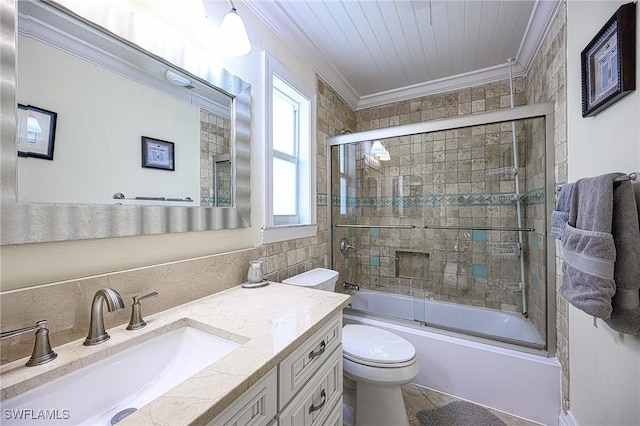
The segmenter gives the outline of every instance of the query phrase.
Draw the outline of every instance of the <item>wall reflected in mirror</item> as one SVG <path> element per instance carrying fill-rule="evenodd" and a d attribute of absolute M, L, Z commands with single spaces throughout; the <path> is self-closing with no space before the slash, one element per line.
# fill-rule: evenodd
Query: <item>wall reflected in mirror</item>
<path fill-rule="evenodd" d="M 129 204 L 150 204 L 216 207 L 232 207 L 232 148 L 231 97 L 221 94 L 207 101 L 210 109 L 202 108 L 202 96 L 190 94 L 190 82 L 177 81 L 176 96 L 139 82 L 33 38 L 19 35 L 17 63 L 18 73 L 17 100 L 20 104 L 37 106 L 57 113 L 56 152 L 54 161 L 43 161 L 36 157 L 19 156 L 17 171 L 17 201 L 22 203 Z M 175 143 L 175 170 L 142 167 L 141 136 Z M 167 75 L 167 66 L 159 62 L 150 71 L 162 75 Z M 226 172 L 213 160 L 226 155 Z"/>

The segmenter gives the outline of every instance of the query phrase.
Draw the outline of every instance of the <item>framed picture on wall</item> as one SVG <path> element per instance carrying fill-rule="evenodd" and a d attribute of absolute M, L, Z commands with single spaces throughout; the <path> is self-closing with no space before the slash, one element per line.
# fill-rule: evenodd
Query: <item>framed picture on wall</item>
<path fill-rule="evenodd" d="M 582 116 L 587 117 L 596 115 L 635 89 L 635 60 L 636 32 L 635 3 L 629 3 L 620 7 L 616 12 L 602 28 L 581 53 L 582 79 Z"/>
<path fill-rule="evenodd" d="M 142 136 L 142 167 L 147 168 L 164 169 L 173 171 L 175 170 L 174 159 L 174 143 L 145 136 Z"/>
<path fill-rule="evenodd" d="M 16 128 L 18 144 L 17 153 L 19 157 L 31 157 L 49 160 L 53 160 L 57 113 L 39 108 L 34 106 L 18 104 Z"/>

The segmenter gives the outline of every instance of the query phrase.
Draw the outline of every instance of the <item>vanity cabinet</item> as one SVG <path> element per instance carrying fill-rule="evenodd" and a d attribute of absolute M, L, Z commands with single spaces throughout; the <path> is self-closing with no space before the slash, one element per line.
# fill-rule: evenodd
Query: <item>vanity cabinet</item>
<path fill-rule="evenodd" d="M 341 339 L 342 325 L 342 315 L 338 314 L 297 348 L 212 421 L 208 425 L 241 426 L 291 426 L 324 425 L 329 426 L 342 425 L 342 404 L 343 372 Z"/>
<path fill-rule="evenodd" d="M 207 425 L 211 426 L 262 426 L 271 425 L 277 412 L 277 368 L 274 368 L 244 393 L 220 414 Z"/>

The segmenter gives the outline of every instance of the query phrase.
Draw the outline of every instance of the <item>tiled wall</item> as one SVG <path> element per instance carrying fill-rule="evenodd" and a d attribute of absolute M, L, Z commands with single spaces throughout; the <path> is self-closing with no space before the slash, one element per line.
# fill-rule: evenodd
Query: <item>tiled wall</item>
<path fill-rule="evenodd" d="M 541 47 L 532 64 L 527 79 L 527 86 L 526 95 L 527 103 L 536 103 L 551 102 L 555 103 L 554 120 L 555 180 L 556 184 L 567 183 L 567 152 L 566 57 L 566 3 L 563 2 L 557 15 L 551 25 L 548 33 L 542 43 Z M 568 306 L 566 301 L 557 294 L 556 303 L 557 358 L 562 366 L 562 385 L 563 407 L 566 411 L 569 407 L 569 339 Z M 556 270 L 556 289 L 562 284 L 560 252 L 559 243 L 557 247 Z"/>
<path fill-rule="evenodd" d="M 214 157 L 230 153 L 230 141 L 231 131 L 229 119 L 201 109 L 200 114 L 200 176 L 201 206 L 232 207 L 231 186 L 231 166 L 229 161 L 215 163 Z M 217 195 L 215 191 L 214 182 L 217 182 Z"/>
<path fill-rule="evenodd" d="M 340 228 L 335 231 L 335 241 L 345 236 L 359 249 L 345 257 L 335 254 L 335 265 L 348 280 L 379 290 L 460 302 L 474 305 L 518 311 L 522 309 L 522 294 L 512 286 L 521 281 L 518 259 L 508 259 L 518 236 L 515 232 L 431 230 L 418 229 L 425 225 L 462 225 L 513 226 L 517 225 L 515 204 L 509 196 L 514 190 L 514 175 L 489 172 L 514 164 L 510 124 L 496 124 L 442 132 L 388 139 L 383 141 L 391 156 L 390 162 L 371 159 L 369 142 L 345 151 L 346 164 L 353 164 L 354 180 L 348 182 L 346 197 L 341 197 L 337 174 L 333 183 L 335 217 L 343 223 L 409 225 L 417 229 L 354 229 Z M 503 81 L 478 87 L 357 111 L 359 131 L 510 107 L 509 82 Z M 525 204 L 540 204 L 544 182 L 529 168 L 537 167 L 541 160 L 530 156 L 544 153 L 544 147 L 532 148 L 527 140 L 534 122 L 517 124 L 517 135 L 520 167 L 520 190 Z M 525 104 L 525 79 L 518 77 L 515 81 L 515 105 Z M 525 236 L 525 257 L 529 245 L 540 246 L 540 234 Z M 544 274 L 537 274 L 536 288 L 544 288 Z M 334 148 L 334 164 L 338 163 L 339 151 Z M 533 272 L 527 271 L 525 282 L 533 277 Z M 340 203 L 346 206 L 340 215 Z"/>

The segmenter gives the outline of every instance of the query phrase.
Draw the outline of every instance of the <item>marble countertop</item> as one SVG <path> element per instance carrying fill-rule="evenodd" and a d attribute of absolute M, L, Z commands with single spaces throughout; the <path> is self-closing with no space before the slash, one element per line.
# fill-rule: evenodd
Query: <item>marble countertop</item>
<path fill-rule="evenodd" d="M 211 420 L 334 316 L 340 313 L 349 302 L 349 295 L 315 290 L 275 283 L 264 287 L 249 289 L 237 287 L 146 317 L 147 327 L 137 331 L 125 331 L 126 324 L 107 330 L 112 337 L 103 344 L 87 347 L 79 340 L 54 348 L 58 356 L 54 361 L 35 367 L 25 367 L 26 358 L 1 366 L 1 400 L 6 399 L 115 353 L 181 325 L 189 324 L 241 344 L 237 349 L 199 372 L 118 423 L 120 425 L 161 425 L 206 424 Z"/>

